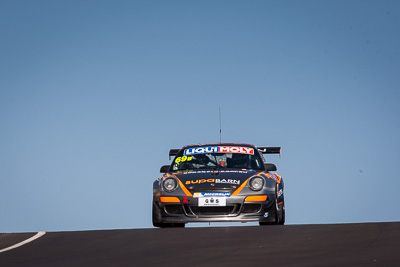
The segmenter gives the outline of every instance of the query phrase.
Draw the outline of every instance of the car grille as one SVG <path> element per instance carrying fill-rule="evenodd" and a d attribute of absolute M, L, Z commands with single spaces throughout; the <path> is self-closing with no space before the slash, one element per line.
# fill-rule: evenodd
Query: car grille
<path fill-rule="evenodd" d="M 241 205 L 237 204 L 238 205 L 233 205 L 217 207 L 204 207 L 183 205 L 177 204 L 179 205 L 165 205 L 164 208 L 165 212 L 172 215 L 181 215 L 185 214 L 195 216 L 221 216 L 236 215 L 239 213 Z M 261 204 L 243 204 L 241 213 L 247 213 L 245 214 L 254 213 L 259 213 L 261 209 Z"/>
<path fill-rule="evenodd" d="M 238 211 L 238 209 L 236 205 L 235 206 L 231 206 L 213 207 L 205 207 L 191 206 L 190 209 L 192 213 L 196 216 L 219 216 L 217 215 L 224 216 L 233 214 Z"/>
<path fill-rule="evenodd" d="M 165 205 L 165 207 L 164 208 L 166 213 L 173 214 L 184 214 L 184 212 L 182 206 L 182 205 L 178 204 L 180 205 Z"/>
<path fill-rule="evenodd" d="M 243 207 L 242 213 L 256 213 L 260 212 L 261 208 L 261 204 L 244 204 Z"/>

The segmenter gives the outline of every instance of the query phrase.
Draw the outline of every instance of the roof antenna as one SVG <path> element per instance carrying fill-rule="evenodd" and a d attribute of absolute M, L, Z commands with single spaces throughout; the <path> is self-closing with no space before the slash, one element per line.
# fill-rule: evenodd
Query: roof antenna
<path fill-rule="evenodd" d="M 220 143 L 222 143 L 222 133 L 221 118 L 221 109 L 219 106 L 219 117 L 220 129 L 219 133 L 220 131 Z"/>

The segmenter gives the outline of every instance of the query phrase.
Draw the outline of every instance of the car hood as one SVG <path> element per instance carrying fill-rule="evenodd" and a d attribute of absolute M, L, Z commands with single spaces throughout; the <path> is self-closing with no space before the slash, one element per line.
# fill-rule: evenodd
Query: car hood
<path fill-rule="evenodd" d="M 194 192 L 222 190 L 226 192 L 233 192 L 238 188 L 250 177 L 255 175 L 261 171 L 247 170 L 200 170 L 196 171 L 187 171 L 183 172 L 173 173 L 192 194 Z"/>

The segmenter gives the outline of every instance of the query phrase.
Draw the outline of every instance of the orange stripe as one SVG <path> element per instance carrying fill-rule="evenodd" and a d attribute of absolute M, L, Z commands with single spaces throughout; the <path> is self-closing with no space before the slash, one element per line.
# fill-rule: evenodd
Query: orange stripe
<path fill-rule="evenodd" d="M 253 196 L 249 196 L 245 198 L 245 202 L 250 201 L 266 201 L 267 199 L 267 195 L 257 195 Z"/>
<path fill-rule="evenodd" d="M 192 196 L 192 195 L 187 189 L 184 185 L 178 178 L 178 177 L 175 176 L 177 175 L 173 175 L 179 182 L 179 184 L 181 188 L 187 196 Z"/>
<path fill-rule="evenodd" d="M 178 197 L 160 197 L 160 201 L 163 202 L 176 203 L 180 203 L 180 201 Z"/>
<path fill-rule="evenodd" d="M 277 180 L 277 183 L 280 183 L 281 182 L 281 178 L 277 173 L 273 173 L 275 176 Z"/>
<path fill-rule="evenodd" d="M 240 192 L 244 187 L 247 183 L 248 179 L 231 195 L 234 196 L 238 195 L 239 192 L 240 194 Z"/>

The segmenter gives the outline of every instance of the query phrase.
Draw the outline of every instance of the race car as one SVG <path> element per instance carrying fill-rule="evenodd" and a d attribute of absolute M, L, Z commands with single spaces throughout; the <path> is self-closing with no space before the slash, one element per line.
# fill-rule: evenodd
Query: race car
<path fill-rule="evenodd" d="M 199 222 L 257 222 L 261 225 L 285 223 L 284 184 L 282 179 L 276 172 L 276 166 L 265 161 L 263 154 L 280 154 L 281 147 L 257 147 L 249 144 L 227 143 L 209 143 L 184 146 L 180 149 L 170 149 L 169 156 L 175 156 L 171 164 L 162 166 L 160 170 L 163 175 L 153 182 L 153 197 L 152 222 L 155 227 L 184 227 L 186 223 Z"/>

